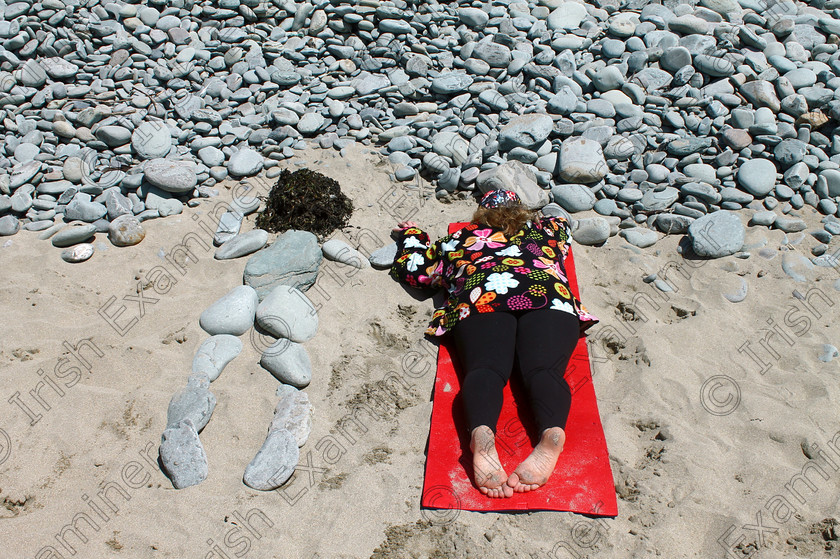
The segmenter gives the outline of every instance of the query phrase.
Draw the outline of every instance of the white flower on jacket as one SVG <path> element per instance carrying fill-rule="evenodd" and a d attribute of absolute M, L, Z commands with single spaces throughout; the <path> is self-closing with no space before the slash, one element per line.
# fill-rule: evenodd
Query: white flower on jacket
<path fill-rule="evenodd" d="M 448 252 L 452 252 L 456 250 L 458 244 L 458 240 L 456 239 L 452 239 L 446 243 L 442 243 L 441 246 L 442 250 Z"/>
<path fill-rule="evenodd" d="M 511 246 L 502 250 L 496 252 L 495 254 L 499 256 L 516 257 L 522 255 L 521 251 L 519 247 L 515 245 L 511 245 Z"/>
<path fill-rule="evenodd" d="M 416 237 L 412 236 L 408 236 L 405 240 L 404 244 L 405 248 L 427 248 L 426 244 L 420 242 Z"/>
<path fill-rule="evenodd" d="M 520 282 L 512 277 L 514 275 L 509 272 L 503 272 L 501 273 L 493 273 L 488 276 L 486 280 L 485 286 L 487 290 L 494 291 L 500 294 L 505 294 L 508 292 L 508 288 L 516 287 Z"/>
<path fill-rule="evenodd" d="M 552 300 L 552 305 L 550 308 L 554 310 L 558 310 L 568 312 L 574 314 L 576 314 L 573 307 L 568 301 L 563 301 L 557 297 Z"/>
<path fill-rule="evenodd" d="M 420 264 L 424 263 L 424 258 L 419 254 L 415 253 L 410 255 L 407 261 L 406 265 L 406 269 L 411 272 L 415 272 Z"/>

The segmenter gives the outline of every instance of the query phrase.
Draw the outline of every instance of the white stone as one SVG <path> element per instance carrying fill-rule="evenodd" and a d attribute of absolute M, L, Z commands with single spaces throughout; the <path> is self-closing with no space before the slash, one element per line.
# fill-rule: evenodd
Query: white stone
<path fill-rule="evenodd" d="M 151 184 L 171 193 L 183 193 L 192 192 L 197 183 L 197 180 L 194 163 L 186 161 L 180 161 L 157 158 L 151 160 L 146 163 L 143 169 L 145 178 Z"/>
<path fill-rule="evenodd" d="M 256 322 L 265 330 L 276 336 L 286 338 L 298 343 L 306 342 L 316 334 L 318 326 L 318 319 L 317 310 L 303 292 L 294 287 L 286 285 L 279 285 L 271 291 L 267 297 L 258 305 L 256 312 Z"/>
<path fill-rule="evenodd" d="M 61 252 L 61 258 L 68 263 L 78 263 L 83 262 L 91 258 L 94 253 L 94 246 L 89 243 L 83 243 L 67 248 Z"/>
<path fill-rule="evenodd" d="M 172 428 L 184 420 L 190 420 L 199 434 L 209 421 L 215 408 L 217 401 L 216 397 L 205 387 L 192 385 L 180 390 L 173 395 L 168 406 L 167 417 L 167 428 Z"/>
<path fill-rule="evenodd" d="M 285 429 L 293 434 L 300 448 L 305 444 L 311 431 L 312 423 L 312 408 L 307 393 L 289 385 L 281 384 L 275 393 L 281 398 L 275 408 L 274 416 L 268 431 Z"/>
<path fill-rule="evenodd" d="M 297 128 L 300 133 L 304 135 L 314 135 L 325 123 L 325 118 L 319 113 L 310 112 L 303 115 L 298 123 Z"/>
<path fill-rule="evenodd" d="M 601 217 L 594 217 L 590 218 L 583 218 L 576 220 L 572 232 L 573 239 L 580 244 L 591 246 L 599 246 L 606 242 L 609 238 L 611 229 L 610 224 L 607 220 Z"/>
<path fill-rule="evenodd" d="M 175 426 L 167 429 L 163 433 L 160 448 L 160 459 L 164 469 L 176 489 L 180 489 L 201 483 L 207 476 L 208 468 L 206 455 L 193 423 L 188 418 Z"/>
<path fill-rule="evenodd" d="M 288 431 L 284 429 L 270 431 L 260 450 L 246 468 L 243 478 L 244 483 L 255 490 L 270 491 L 276 489 L 285 483 L 293 474 L 299 459 L 299 450 L 294 436 Z"/>
<path fill-rule="evenodd" d="M 252 287 L 243 285 L 234 288 L 224 296 L 215 302 L 200 315 L 200 326 L 211 335 L 226 334 L 237 336 L 243 334 L 252 327 L 258 303 L 257 293 Z"/>
<path fill-rule="evenodd" d="M 311 382 L 311 361 L 303 345 L 285 338 L 281 338 L 263 352 L 260 364 L 281 382 L 292 385 L 297 388 L 305 388 Z"/>
<path fill-rule="evenodd" d="M 322 251 L 325 257 L 329 260 L 335 261 L 350 265 L 360 269 L 370 267 L 369 261 L 357 250 L 348 245 L 347 243 L 339 239 L 332 239 L 325 242 L 322 246 Z"/>
<path fill-rule="evenodd" d="M 754 158 L 743 163 L 740 167 L 737 174 L 737 180 L 742 189 L 757 197 L 763 197 L 769 194 L 774 188 L 776 184 L 776 167 L 774 163 L 768 159 L 760 158 Z"/>
<path fill-rule="evenodd" d="M 236 336 L 224 334 L 211 336 L 202 343 L 193 359 L 192 369 L 193 373 L 206 373 L 210 382 L 215 381 L 220 375 L 225 366 L 237 356 L 241 352 L 243 345 L 241 341 Z"/>
<path fill-rule="evenodd" d="M 108 231 L 108 236 L 113 245 L 120 247 L 132 246 L 141 242 L 145 236 L 145 231 L 137 217 L 128 214 L 124 214 L 116 218 L 109 224 Z"/>
<path fill-rule="evenodd" d="M 214 258 L 220 260 L 232 259 L 254 253 L 264 247 L 268 240 L 269 235 L 266 231 L 259 229 L 255 229 L 246 233 L 239 234 L 227 240 L 215 251 Z"/>
<path fill-rule="evenodd" d="M 469 143 L 456 132 L 448 131 L 444 131 L 437 133 L 432 141 L 432 148 L 435 153 L 451 158 L 456 165 L 460 165 L 466 160 L 468 155 Z"/>
<path fill-rule="evenodd" d="M 583 4 L 575 2 L 565 2 L 551 12 L 547 19 L 547 23 L 550 30 L 571 30 L 579 28 L 581 23 L 587 15 L 586 9 Z"/>
<path fill-rule="evenodd" d="M 700 4 L 709 9 L 722 15 L 734 12 L 739 13 L 743 10 L 740 5 L 736 0 L 701 0 Z"/>
<path fill-rule="evenodd" d="M 247 148 L 238 151 L 231 156 L 226 167 L 232 176 L 240 177 L 257 175 L 263 168 L 264 164 L 264 158 L 253 149 Z"/>

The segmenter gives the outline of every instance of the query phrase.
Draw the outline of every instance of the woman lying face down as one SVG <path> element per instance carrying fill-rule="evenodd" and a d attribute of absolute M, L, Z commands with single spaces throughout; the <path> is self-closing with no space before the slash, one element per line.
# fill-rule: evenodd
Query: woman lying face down
<path fill-rule="evenodd" d="M 486 192 L 468 225 L 432 243 L 428 235 L 412 221 L 399 222 L 396 228 L 398 251 L 390 273 L 396 279 L 414 287 L 447 290 L 447 299 L 434 313 L 426 335 L 452 337 L 465 370 L 461 390 L 470 436 L 475 482 L 481 492 L 491 497 L 510 497 L 515 492 L 533 491 L 548 482 L 565 443 L 565 429 L 572 395 L 563 374 L 581 334 L 598 321 L 571 292 L 564 266 L 571 238 L 569 221 L 562 217 L 543 216 L 523 206 L 517 194 L 504 189 Z M 503 390 L 512 373 L 516 359 L 541 438 L 531 454 L 508 475 L 501 464 L 495 445 L 496 425 L 502 406 Z"/>

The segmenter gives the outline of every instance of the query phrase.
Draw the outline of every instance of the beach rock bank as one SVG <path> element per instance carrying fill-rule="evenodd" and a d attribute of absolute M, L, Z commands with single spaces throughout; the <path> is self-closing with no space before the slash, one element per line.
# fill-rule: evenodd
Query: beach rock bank
<path fill-rule="evenodd" d="M 835 132 L 840 111 L 840 23 L 829 2 L 821 9 L 801 3 L 770 4 L 750 1 L 667 6 L 637 2 L 520 2 L 512 4 L 371 2 L 354 6 L 325 2 L 313 3 L 180 1 L 169 5 L 158 0 L 147 4 L 45 5 L 39 10 L 6 9 L 0 17 L 4 48 L 0 71 L 0 131 L 5 141 L 0 153 L 0 235 L 50 228 L 56 220 L 92 223 L 101 232 L 119 215 L 135 215 L 139 221 L 182 212 L 183 205 L 214 194 L 213 186 L 228 176 L 246 177 L 277 166 L 307 145 L 343 150 L 353 142 L 378 143 L 394 165 L 394 181 L 413 181 L 419 174 L 433 180 L 442 199 L 457 191 L 483 190 L 494 170 L 513 162 L 524 165 L 541 195 L 538 203 L 555 201 L 572 213 L 591 194 L 600 214 L 621 219 L 621 228 L 646 227 L 668 234 L 684 233 L 693 220 L 720 210 L 762 209 L 794 218 L 808 206 L 827 216 L 840 212 L 840 139 Z M 675 192 L 651 201 L 648 193 Z"/>

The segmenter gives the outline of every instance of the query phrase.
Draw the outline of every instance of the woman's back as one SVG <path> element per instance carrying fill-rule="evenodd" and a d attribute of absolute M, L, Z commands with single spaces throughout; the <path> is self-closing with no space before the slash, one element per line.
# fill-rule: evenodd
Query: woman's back
<path fill-rule="evenodd" d="M 529 222 L 509 237 L 498 227 L 473 222 L 431 244 L 428 235 L 418 228 L 402 230 L 399 243 L 401 250 L 390 273 L 395 277 L 417 287 L 446 288 L 449 294 L 445 307 L 435 311 L 427 334 L 441 335 L 451 329 L 457 322 L 473 313 L 500 311 L 517 311 L 547 308 L 576 314 L 587 327 L 598 320 L 587 313 L 570 291 L 564 266 L 569 244 L 569 224 L 564 218 L 545 217 Z"/>

